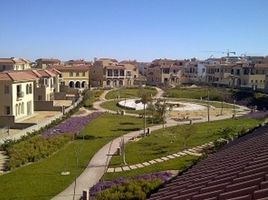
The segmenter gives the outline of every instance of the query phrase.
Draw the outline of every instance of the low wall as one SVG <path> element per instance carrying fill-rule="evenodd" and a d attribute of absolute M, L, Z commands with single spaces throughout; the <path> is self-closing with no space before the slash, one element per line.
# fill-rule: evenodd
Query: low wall
<path fill-rule="evenodd" d="M 54 99 L 57 100 L 66 100 L 66 92 L 58 92 L 54 93 Z"/>
<path fill-rule="evenodd" d="M 37 111 L 58 111 L 62 112 L 62 107 L 60 106 L 54 106 L 53 101 L 34 101 L 34 110 Z"/>
<path fill-rule="evenodd" d="M 0 116 L 0 126 L 16 129 L 24 129 L 29 127 L 35 125 L 34 123 L 16 123 L 15 121 L 15 117 L 13 116 Z"/>
<path fill-rule="evenodd" d="M 26 133 L 31 133 L 35 131 L 37 131 L 44 127 L 48 125 L 53 121 L 57 119 L 61 119 L 63 116 L 63 115 L 64 114 L 60 113 L 56 115 L 35 125 L 29 127 L 20 131 L 20 132 L 15 135 L 6 137 L 1 140 L 0 141 L 0 146 L 4 141 L 5 140 L 9 139 L 16 140 L 17 140 L 21 138 L 23 136 L 28 134 Z M 80 97 L 75 103 L 66 109 L 65 110 L 64 112 L 65 114 L 69 112 L 74 108 L 81 102 L 82 102 L 83 98 L 84 97 Z M 0 120 L 1 122 L 1 117 Z"/>

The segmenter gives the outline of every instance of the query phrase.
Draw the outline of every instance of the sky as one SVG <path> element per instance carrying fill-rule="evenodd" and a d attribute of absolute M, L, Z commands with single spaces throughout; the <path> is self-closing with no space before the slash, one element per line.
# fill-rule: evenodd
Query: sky
<path fill-rule="evenodd" d="M 122 60 L 135 59 L 141 61 L 150 61 L 157 58 L 183 59 L 196 57 L 202 59 L 212 56 L 217 57 L 225 56 L 222 52 L 229 50 L 236 51 L 238 55 L 244 54 L 251 55 L 268 55 L 268 28 L 267 24 L 268 14 L 267 10 L 268 0 L 0 0 L 1 9 L 0 16 L 0 57 L 21 57 L 33 60 L 40 58 L 58 58 L 62 60 L 77 59 L 91 60 L 95 57 L 107 57 Z"/>

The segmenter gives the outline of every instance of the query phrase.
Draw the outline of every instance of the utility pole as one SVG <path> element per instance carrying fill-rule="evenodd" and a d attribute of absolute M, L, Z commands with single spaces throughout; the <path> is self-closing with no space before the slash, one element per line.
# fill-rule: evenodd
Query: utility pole
<path fill-rule="evenodd" d="M 146 106 L 145 102 L 143 102 L 144 104 L 144 136 L 146 136 Z"/>

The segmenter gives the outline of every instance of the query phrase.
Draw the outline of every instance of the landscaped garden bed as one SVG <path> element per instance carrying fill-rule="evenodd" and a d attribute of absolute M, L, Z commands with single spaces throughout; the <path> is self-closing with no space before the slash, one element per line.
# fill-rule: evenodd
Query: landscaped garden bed
<path fill-rule="evenodd" d="M 154 173 L 141 175 L 135 177 L 127 178 L 120 177 L 111 181 L 101 181 L 95 185 L 90 189 L 90 198 L 98 200 L 134 200 L 132 199 L 143 200 L 147 198 L 150 194 L 153 191 L 157 188 L 162 184 L 167 181 L 172 177 L 172 174 L 167 172 L 158 172 Z"/>

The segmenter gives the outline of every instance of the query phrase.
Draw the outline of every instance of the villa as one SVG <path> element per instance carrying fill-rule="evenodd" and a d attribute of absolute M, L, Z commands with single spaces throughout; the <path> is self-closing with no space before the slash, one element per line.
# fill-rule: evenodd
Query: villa
<path fill-rule="evenodd" d="M 29 69 L 31 68 L 30 63 L 31 62 L 27 60 L 22 58 L 16 58 L 12 57 L 10 58 L 0 58 L 0 72 L 4 71 L 13 70 L 24 70 Z"/>
<path fill-rule="evenodd" d="M 34 83 L 37 79 L 35 76 L 24 71 L 9 71 L 5 72 L 0 72 L 0 93 L 1 97 L 0 106 L 0 125 L 10 125 L 19 120 L 32 116 L 34 112 Z"/>

